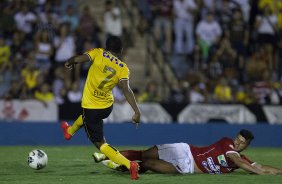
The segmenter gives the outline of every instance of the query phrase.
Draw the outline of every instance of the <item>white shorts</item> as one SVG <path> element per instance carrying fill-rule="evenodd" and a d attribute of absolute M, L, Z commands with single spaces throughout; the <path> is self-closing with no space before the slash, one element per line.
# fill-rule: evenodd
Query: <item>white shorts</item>
<path fill-rule="evenodd" d="M 174 166 L 178 171 L 179 173 L 183 174 L 187 174 L 187 173 L 191 174 L 194 173 L 194 160 L 189 145 L 185 143 L 175 143 L 173 144 L 168 144 L 156 145 L 158 149 L 159 159 L 163 160 L 170 163 L 174 165 Z"/>

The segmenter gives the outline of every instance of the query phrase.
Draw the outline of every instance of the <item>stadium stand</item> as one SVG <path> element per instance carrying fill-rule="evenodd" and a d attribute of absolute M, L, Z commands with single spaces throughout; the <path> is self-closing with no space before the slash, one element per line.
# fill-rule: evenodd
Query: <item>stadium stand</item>
<path fill-rule="evenodd" d="M 157 102 L 169 113 L 173 121 L 177 123 L 180 112 L 189 104 L 242 104 L 255 115 L 257 122 L 280 122 L 272 116 L 278 111 L 263 105 L 278 105 L 282 103 L 281 31 L 282 1 L 257 1 L 228 0 L 210 1 L 193 0 L 189 1 L 167 0 L 158 1 L 154 0 L 139 1 L 135 0 L 124 1 L 113 1 L 113 9 L 120 11 L 122 31 L 121 37 L 124 42 L 125 49 L 123 59 L 129 66 L 131 70 L 131 84 L 137 95 L 140 103 Z M 64 107 L 73 108 L 72 112 L 79 111 L 78 106 L 88 65 L 79 66 L 72 72 L 66 71 L 63 67 L 63 62 L 74 54 L 79 54 L 93 47 L 103 47 L 103 43 L 108 33 L 105 28 L 106 22 L 104 18 L 106 7 L 106 1 L 88 0 L 66 1 L 68 0 L 12 1 L 1 1 L 0 7 L 2 8 L 0 26 L 0 88 L 1 106 L 9 118 L 13 111 L 11 104 L 12 100 L 38 100 L 44 107 L 48 107 L 48 103 L 53 103 L 58 106 L 58 119 L 72 119 L 76 114 L 63 111 Z M 120 93 L 119 89 L 115 89 L 117 102 L 123 103 L 124 99 Z M 176 22 L 181 21 L 189 23 L 191 29 L 187 30 Z M 211 35 L 213 26 L 217 28 L 218 35 Z M 183 30 L 183 35 L 177 32 Z M 182 9 L 189 9 L 188 13 Z M 181 50 L 178 45 L 183 45 Z M 1 117 L 5 116 L 2 112 Z M 279 109 L 279 106 L 273 108 Z"/>

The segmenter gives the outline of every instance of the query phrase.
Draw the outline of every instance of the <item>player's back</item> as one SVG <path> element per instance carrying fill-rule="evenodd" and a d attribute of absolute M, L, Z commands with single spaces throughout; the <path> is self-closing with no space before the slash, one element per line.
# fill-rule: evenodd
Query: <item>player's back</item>
<path fill-rule="evenodd" d="M 108 51 L 100 48 L 96 48 L 84 53 L 88 55 L 92 63 L 89 69 L 84 89 L 82 101 L 82 107 L 92 109 L 99 109 L 106 108 L 112 105 L 114 100 L 112 93 L 112 90 L 117 84 L 120 80 L 129 78 L 129 71 L 127 66 L 115 56 Z"/>
<path fill-rule="evenodd" d="M 226 155 L 227 153 L 236 152 L 234 149 L 234 144 L 232 139 L 225 137 L 214 143 L 214 144 L 204 147 L 198 147 L 191 145 L 190 146 L 193 157 L 195 161 L 195 162 L 199 168 L 201 170 L 205 173 L 212 173 L 217 174 L 231 172 L 235 169 L 237 169 L 237 168 L 234 164 Z"/>

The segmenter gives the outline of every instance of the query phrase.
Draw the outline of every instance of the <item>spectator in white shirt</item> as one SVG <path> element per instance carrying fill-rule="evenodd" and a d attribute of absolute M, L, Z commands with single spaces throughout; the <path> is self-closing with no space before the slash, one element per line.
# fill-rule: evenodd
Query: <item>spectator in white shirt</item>
<path fill-rule="evenodd" d="M 67 24 L 62 24 L 60 27 L 59 31 L 59 35 L 56 35 L 54 41 L 54 45 L 56 49 L 55 60 L 57 62 L 62 64 L 63 65 L 65 61 L 74 55 L 75 55 L 75 48 L 74 37 L 69 34 L 69 25 Z"/>
<path fill-rule="evenodd" d="M 189 93 L 189 100 L 191 104 L 202 103 L 206 102 L 205 101 L 205 97 L 202 93 L 200 87 L 204 87 L 204 85 L 202 84 L 197 84 L 193 86 Z"/>
<path fill-rule="evenodd" d="M 193 35 L 194 31 L 194 16 L 196 9 L 197 11 L 197 6 L 194 0 L 174 0 L 173 3 L 173 8 L 175 17 L 174 22 L 175 42 L 175 52 L 181 54 L 191 54 L 194 48 L 194 39 Z M 184 36 L 185 38 L 185 43 L 184 40 Z"/>
<path fill-rule="evenodd" d="M 202 51 L 204 60 L 205 59 L 206 61 L 209 55 L 209 49 L 217 43 L 222 33 L 222 30 L 219 24 L 214 18 L 213 14 L 210 12 L 209 12 L 204 19 L 200 21 L 196 27 L 196 33 L 198 41 L 198 45 L 199 45 Z"/>
<path fill-rule="evenodd" d="M 111 0 L 107 0 L 105 4 L 104 22 L 106 37 L 112 36 L 116 36 L 121 37 L 122 35 L 122 26 L 121 13 L 119 8 L 117 7 L 113 7 L 113 3 Z"/>
<path fill-rule="evenodd" d="M 16 23 L 17 29 L 25 33 L 26 34 L 31 34 L 32 32 L 32 24 L 34 24 L 37 20 L 37 18 L 35 14 L 29 11 L 28 7 L 27 5 L 23 5 L 20 12 L 19 12 L 14 15 L 14 19 Z"/>
<path fill-rule="evenodd" d="M 79 83 L 78 82 L 74 82 L 72 85 L 71 89 L 67 94 L 68 100 L 73 103 L 76 103 L 81 101 L 82 93 L 79 87 Z"/>

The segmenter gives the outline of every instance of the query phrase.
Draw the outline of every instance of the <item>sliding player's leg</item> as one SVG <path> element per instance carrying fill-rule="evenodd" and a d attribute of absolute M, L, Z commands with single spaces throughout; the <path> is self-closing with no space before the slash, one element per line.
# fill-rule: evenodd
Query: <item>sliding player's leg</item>
<path fill-rule="evenodd" d="M 136 160 L 140 161 L 142 160 L 142 156 L 143 150 L 123 150 L 119 152 L 121 153 L 121 154 L 129 160 L 132 161 L 138 161 Z M 96 163 L 98 163 L 105 160 L 106 160 L 110 159 L 108 158 L 102 153 L 94 152 L 92 155 L 93 158 Z"/>
<path fill-rule="evenodd" d="M 147 160 L 143 160 L 140 164 L 144 169 L 150 170 L 154 172 L 165 174 L 177 174 L 179 173 L 173 164 L 170 163 L 163 160 L 151 159 L 145 159 Z"/>

